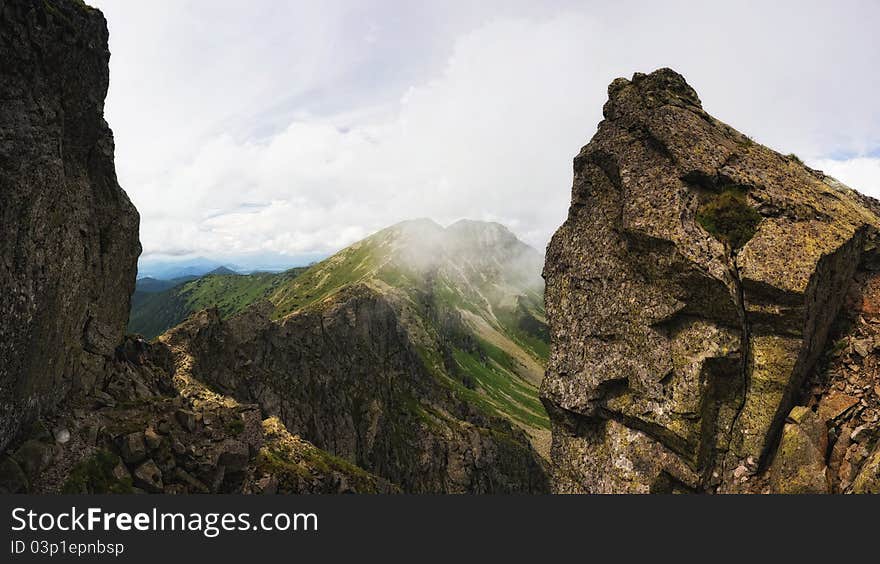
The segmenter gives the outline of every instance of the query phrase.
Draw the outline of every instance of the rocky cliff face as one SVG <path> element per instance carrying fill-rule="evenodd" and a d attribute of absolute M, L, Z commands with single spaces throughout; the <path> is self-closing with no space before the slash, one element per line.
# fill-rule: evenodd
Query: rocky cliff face
<path fill-rule="evenodd" d="M 289 433 L 280 419 L 264 417 L 259 406 L 216 393 L 186 371 L 175 369 L 171 352 L 161 344 L 149 344 L 141 340 L 125 338 L 115 359 L 109 360 L 91 393 L 71 396 L 53 413 L 41 416 L 7 457 L 0 457 L 0 493 L 297 493 L 389 493 L 399 491 L 394 485 Z"/>
<path fill-rule="evenodd" d="M 344 288 L 325 299 L 275 322 L 270 318 L 275 307 L 264 301 L 225 321 L 214 310 L 203 311 L 159 338 L 160 343 L 172 351 L 177 374 L 188 374 L 241 401 L 259 404 L 267 415 L 277 416 L 289 429 L 315 445 L 399 486 L 403 491 L 421 493 L 542 492 L 549 488 L 542 459 L 530 448 L 526 434 L 503 419 L 487 415 L 435 379 L 426 366 L 388 298 L 365 285 L 356 284 Z"/>
<path fill-rule="evenodd" d="M 612 82 L 599 131 L 575 158 L 572 201 L 567 220 L 550 242 L 544 273 L 552 349 L 542 394 L 553 424 L 552 458 L 557 492 L 742 491 L 790 491 L 793 485 L 811 491 L 830 491 L 827 444 L 846 432 L 821 402 L 833 389 L 825 370 L 826 342 L 855 278 L 870 278 L 878 220 L 875 203 L 803 164 L 760 145 L 704 112 L 696 92 L 674 71 L 665 69 Z M 849 392 L 845 410 L 871 425 L 870 381 Z M 863 431 L 860 459 L 869 458 L 871 429 Z"/>
<path fill-rule="evenodd" d="M 0 453 L 22 426 L 44 411 L 50 410 L 74 388 L 88 389 L 121 338 L 127 320 L 129 299 L 135 285 L 139 216 L 115 178 L 113 137 L 102 115 L 108 81 L 107 27 L 102 14 L 76 0 L 5 0 L 0 3 L 0 223 L 4 232 L 0 240 L 0 413 Z"/>

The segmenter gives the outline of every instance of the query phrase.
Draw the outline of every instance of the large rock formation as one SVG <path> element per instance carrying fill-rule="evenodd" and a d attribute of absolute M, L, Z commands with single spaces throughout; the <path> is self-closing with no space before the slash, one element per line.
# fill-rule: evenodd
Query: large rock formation
<path fill-rule="evenodd" d="M 572 201 L 568 217 L 549 245 L 544 273 L 552 349 L 542 394 L 553 424 L 552 457 L 557 492 L 774 491 L 774 484 L 791 483 L 799 472 L 803 489 L 819 490 L 826 473 L 826 423 L 821 413 L 788 412 L 803 401 L 805 381 L 813 372 L 857 269 L 871 269 L 877 220 L 875 203 L 803 164 L 760 145 L 704 112 L 696 92 L 674 71 L 665 69 L 612 82 L 599 131 L 575 158 Z M 767 469 L 785 474 L 791 478 L 768 479 Z M 795 457 L 773 463 L 781 436 L 780 456 Z M 828 394 L 825 381 L 816 395 Z"/>
<path fill-rule="evenodd" d="M 113 163 L 114 139 L 103 117 L 104 98 L 108 87 L 108 32 L 102 14 L 77 0 L 9 0 L 0 2 L 0 208 L 0 388 L 0 453 L 25 423 L 52 408 L 74 388 L 88 389 L 123 335 L 135 279 L 138 253 L 138 214 L 117 182 Z"/>

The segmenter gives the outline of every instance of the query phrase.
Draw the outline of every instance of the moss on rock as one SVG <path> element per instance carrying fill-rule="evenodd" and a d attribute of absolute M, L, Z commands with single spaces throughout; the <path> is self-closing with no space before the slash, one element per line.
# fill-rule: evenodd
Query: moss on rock
<path fill-rule="evenodd" d="M 263 429 L 268 443 L 259 451 L 257 458 L 257 468 L 261 473 L 276 476 L 282 492 L 298 492 L 308 488 L 330 493 L 338 490 L 362 493 L 378 493 L 380 489 L 376 477 L 347 461 L 317 448 L 296 436 L 291 435 L 278 418 L 273 417 L 263 421 Z M 325 481 L 323 486 L 313 485 Z"/>
<path fill-rule="evenodd" d="M 744 246 L 754 235 L 761 220 L 760 214 L 748 204 L 744 190 L 736 186 L 726 188 L 720 193 L 714 196 L 699 209 L 696 216 L 697 222 L 707 231 L 719 240 L 729 244 L 732 249 L 738 249 Z"/>
<path fill-rule="evenodd" d="M 101 450 L 96 452 L 90 457 L 77 464 L 73 469 L 69 477 L 62 487 L 62 493 L 69 494 L 128 494 L 133 493 L 133 485 L 131 477 L 127 473 L 117 472 L 116 468 L 121 466 L 121 461 L 119 457 L 111 452 L 105 450 Z"/>
<path fill-rule="evenodd" d="M 25 474 L 15 460 L 10 457 L 6 456 L 0 459 L 0 494 L 10 494 L 21 493 L 27 491 L 29 483 Z"/>

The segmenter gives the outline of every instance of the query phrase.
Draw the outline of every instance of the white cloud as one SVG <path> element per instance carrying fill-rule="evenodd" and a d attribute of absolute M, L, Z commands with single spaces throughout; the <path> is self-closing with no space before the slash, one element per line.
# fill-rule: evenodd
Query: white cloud
<path fill-rule="evenodd" d="M 876 21 L 880 5 L 867 3 L 846 11 L 824 3 L 580 3 L 438 3 L 423 6 L 423 11 L 376 2 L 323 4 L 317 8 L 292 3 L 258 2 L 242 13 L 239 3 L 178 1 L 155 4 L 99 2 L 108 12 L 113 53 L 108 118 L 116 133 L 119 178 L 142 213 L 144 253 L 242 254 L 331 252 L 395 221 L 427 215 L 443 223 L 463 217 L 501 221 L 540 249 L 568 212 L 572 158 L 594 133 L 611 79 L 667 65 L 683 73 L 699 92 L 707 110 L 764 143 L 786 153 L 794 152 L 863 192 L 879 191 L 876 158 L 840 160 L 840 155 L 862 155 L 880 147 L 880 114 L 874 98 L 880 84 L 880 64 L 870 21 Z"/>
<path fill-rule="evenodd" d="M 818 169 L 867 195 L 880 199 L 880 158 L 859 157 L 845 160 L 821 159 L 809 162 L 812 167 Z"/>
<path fill-rule="evenodd" d="M 131 194 L 143 215 L 142 238 L 146 252 L 181 252 L 186 245 L 201 254 L 216 255 L 266 251 L 294 254 L 316 251 L 331 252 L 393 222 L 427 215 L 446 222 L 465 217 L 497 220 L 506 223 L 539 248 L 566 214 L 571 158 L 585 139 L 585 124 L 596 121 L 597 104 L 566 104 L 572 92 L 585 90 L 589 75 L 572 74 L 569 80 L 548 91 L 547 84 L 558 80 L 558 70 L 543 59 L 563 60 L 579 43 L 578 36 L 585 22 L 574 16 L 536 26 L 522 20 L 493 24 L 459 40 L 443 74 L 426 84 L 408 89 L 395 111 L 359 117 L 360 123 L 350 124 L 351 115 L 296 119 L 284 130 L 262 141 L 240 140 L 224 133 L 206 141 L 195 153 L 190 162 L 157 176 Z M 554 111 L 538 112 L 534 109 L 549 104 Z M 533 42 L 521 41 L 526 34 Z"/>

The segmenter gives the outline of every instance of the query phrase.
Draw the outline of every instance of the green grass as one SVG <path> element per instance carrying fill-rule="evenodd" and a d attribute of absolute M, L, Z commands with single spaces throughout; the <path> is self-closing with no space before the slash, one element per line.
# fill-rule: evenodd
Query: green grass
<path fill-rule="evenodd" d="M 377 493 L 376 479 L 364 470 L 348 461 L 308 444 L 302 444 L 300 449 L 294 452 L 278 445 L 270 444 L 259 451 L 256 463 L 259 470 L 265 473 L 275 475 L 284 491 L 295 492 L 299 490 L 299 480 L 310 482 L 317 478 L 332 479 L 332 473 L 338 473 L 347 476 L 355 490 L 360 493 Z"/>
<path fill-rule="evenodd" d="M 438 353 L 425 346 L 417 346 L 416 350 L 425 365 L 438 382 L 450 389 L 459 400 L 465 401 L 475 406 L 488 416 L 501 417 L 531 428 L 549 429 L 549 419 L 538 397 L 537 389 L 506 370 L 490 356 L 488 362 L 484 362 L 474 353 L 453 349 L 453 355 L 462 370 L 473 377 L 477 384 L 477 389 L 470 389 L 459 380 L 448 375 L 443 368 L 443 363 Z M 498 357 L 500 349 L 496 348 L 491 354 Z M 508 365 L 513 362 L 510 358 L 502 361 Z M 489 356 L 489 351 L 484 350 L 485 355 Z"/>
<path fill-rule="evenodd" d="M 699 224 L 716 238 L 728 244 L 734 250 L 741 248 L 753 237 L 762 218 L 758 212 L 748 204 L 744 191 L 738 187 L 728 187 L 719 194 L 715 195 L 698 210 L 696 218 Z"/>
<path fill-rule="evenodd" d="M 128 332 L 141 334 L 150 340 L 182 322 L 190 315 L 203 309 L 214 307 L 218 308 L 222 316 L 227 317 L 236 314 L 257 301 L 268 298 L 278 288 L 288 283 L 308 269 L 294 268 L 281 273 L 257 273 L 249 275 L 221 274 L 205 276 L 160 292 L 150 293 L 136 292 L 133 298 L 128 328 Z"/>
<path fill-rule="evenodd" d="M 496 315 L 506 335 L 522 348 L 528 352 L 542 364 L 546 364 L 549 358 L 549 333 L 545 320 L 542 296 L 527 296 L 518 297 L 516 310 L 496 308 Z"/>
<path fill-rule="evenodd" d="M 516 311 L 498 306 L 493 308 L 498 316 L 497 322 L 482 308 L 451 286 L 445 279 L 434 280 L 433 291 L 428 293 L 431 301 L 424 305 L 428 310 L 419 313 L 419 318 L 435 342 L 425 343 L 417 347 L 420 357 L 438 381 L 451 389 L 461 399 L 476 406 L 487 415 L 505 418 L 521 426 L 537 429 L 549 429 L 549 420 L 538 396 L 537 389 L 518 375 L 522 368 L 514 356 L 502 348 L 479 337 L 465 324 L 443 316 L 443 312 L 469 311 L 487 320 L 511 339 L 513 343 L 543 365 L 549 353 L 549 344 L 537 335 L 530 334 L 518 325 L 525 311 L 519 306 Z M 441 353 L 440 340 L 451 346 L 456 370 L 447 370 Z M 540 294 L 531 298 L 537 302 L 530 305 L 543 320 L 543 306 Z M 546 326 L 536 321 L 546 332 Z M 474 382 L 474 387 L 464 382 Z"/>
<path fill-rule="evenodd" d="M 479 392 L 485 395 L 492 409 L 495 413 L 517 421 L 529 427 L 549 429 L 549 420 L 537 394 L 537 390 L 503 367 L 502 362 L 507 364 L 513 361 L 501 350 L 486 343 L 481 343 L 487 353 L 493 349 L 489 356 L 489 362 L 483 362 L 472 353 L 457 350 L 453 353 L 456 360 L 465 372 L 473 376 L 477 383 Z M 474 390 L 467 390 L 473 399 Z M 485 399 L 481 398 L 481 403 L 485 403 Z"/>
<path fill-rule="evenodd" d="M 346 249 L 327 259 L 311 267 L 294 280 L 278 287 L 268 298 L 276 305 L 275 315 L 280 318 L 292 312 L 313 304 L 333 294 L 342 288 L 363 279 L 374 272 L 375 242 L 367 239 Z"/>

